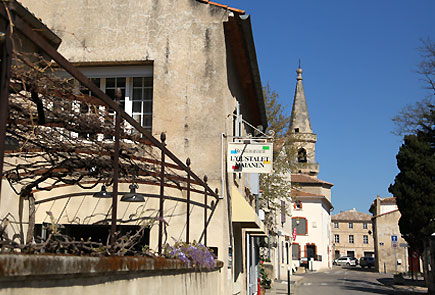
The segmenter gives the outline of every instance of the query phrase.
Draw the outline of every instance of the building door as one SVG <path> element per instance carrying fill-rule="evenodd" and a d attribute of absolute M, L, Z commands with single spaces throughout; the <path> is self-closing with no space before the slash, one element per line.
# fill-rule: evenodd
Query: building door
<path fill-rule="evenodd" d="M 340 251 L 339 250 L 335 250 L 335 259 L 338 259 L 340 256 Z"/>
<path fill-rule="evenodd" d="M 355 252 L 353 251 L 347 251 L 347 256 L 350 257 L 355 257 Z"/>
<path fill-rule="evenodd" d="M 314 245 L 308 245 L 306 246 L 307 250 L 307 253 L 306 254 L 309 262 L 310 258 L 314 258 L 315 259 L 316 252 L 315 249 L 316 246 Z"/>
<path fill-rule="evenodd" d="M 257 275 L 258 269 L 257 265 L 258 263 L 258 246 L 255 242 L 255 238 L 246 233 L 246 258 L 247 266 L 246 264 L 247 272 L 247 288 L 248 286 L 247 294 L 252 295 L 257 294 L 257 283 L 258 273 Z"/>

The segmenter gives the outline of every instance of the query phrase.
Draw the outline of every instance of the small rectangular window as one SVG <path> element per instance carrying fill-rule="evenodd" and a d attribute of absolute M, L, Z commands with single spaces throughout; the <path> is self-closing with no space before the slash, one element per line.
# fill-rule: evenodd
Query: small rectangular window
<path fill-rule="evenodd" d="M 367 223 L 363 223 L 363 229 L 367 229 Z"/>
<path fill-rule="evenodd" d="M 300 201 L 296 201 L 294 206 L 295 210 L 302 210 L 302 202 Z"/>
<path fill-rule="evenodd" d="M 307 233 L 307 221 L 305 218 L 299 217 L 295 217 L 293 218 L 292 219 L 292 228 L 296 228 L 296 231 L 297 235 L 306 235 Z"/>
<path fill-rule="evenodd" d="M 339 236 L 337 233 L 335 236 L 334 234 L 334 241 L 337 245 L 338 244 L 340 243 Z"/>
<path fill-rule="evenodd" d="M 364 244 L 368 244 L 368 235 L 363 235 L 363 242 Z"/>
<path fill-rule="evenodd" d="M 295 260 L 299 260 L 300 258 L 300 248 L 298 244 L 292 244 L 292 259 Z"/>
<path fill-rule="evenodd" d="M 153 101 L 153 79 L 152 75 L 147 77 L 120 77 L 98 78 L 91 78 L 91 81 L 107 95 L 111 98 L 115 100 L 115 92 L 118 87 L 121 90 L 120 105 L 123 110 L 134 118 L 145 129 L 151 133 L 152 127 Z M 81 92 L 84 94 L 94 96 L 95 94 L 85 87 L 81 87 Z M 87 113 L 91 110 L 82 102 L 80 109 L 82 113 Z M 114 118 L 114 111 L 109 109 L 108 112 L 109 116 Z M 83 133 L 82 137 L 90 137 L 85 133 Z M 109 134 L 106 138 L 113 138 Z"/>
<path fill-rule="evenodd" d="M 334 228 L 339 228 L 339 224 L 336 220 L 334 223 Z"/>
<path fill-rule="evenodd" d="M 349 243 L 352 244 L 354 243 L 354 235 L 349 235 Z"/>
<path fill-rule="evenodd" d="M 349 228 L 352 229 L 353 229 L 353 222 L 349 222 Z"/>

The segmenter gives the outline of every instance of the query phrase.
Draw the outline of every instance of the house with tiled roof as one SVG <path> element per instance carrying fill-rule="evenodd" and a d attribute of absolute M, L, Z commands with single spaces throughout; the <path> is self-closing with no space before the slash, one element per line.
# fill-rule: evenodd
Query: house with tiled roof
<path fill-rule="evenodd" d="M 373 232 L 371 220 L 371 215 L 366 213 L 360 212 L 353 208 L 353 209 L 341 212 L 332 216 L 331 219 L 331 228 L 333 239 L 332 251 L 335 259 L 344 256 L 359 258 L 366 256 L 374 257 L 374 247 Z"/>
<path fill-rule="evenodd" d="M 369 210 L 372 215 L 373 230 L 375 258 L 375 266 L 377 271 L 382 272 L 408 272 L 412 264 L 414 271 L 420 271 L 419 257 L 416 254 L 412 259 L 413 254 L 408 247 L 407 243 L 401 235 L 399 225 L 401 214 L 397 206 L 395 197 L 390 197 L 382 198 L 379 195 L 372 203 Z"/>
<path fill-rule="evenodd" d="M 306 267 L 316 270 L 332 267 L 331 252 L 330 212 L 333 207 L 331 193 L 332 183 L 318 179 L 319 167 L 315 157 L 315 147 L 317 136 L 312 129 L 303 85 L 302 70 L 299 66 L 297 70 L 296 86 L 289 128 L 291 137 L 292 149 L 296 148 L 297 154 L 293 160 L 295 168 L 290 176 L 292 188 L 291 192 L 292 202 L 288 206 L 291 210 L 291 222 L 288 226 L 284 224 L 280 230 L 282 234 L 279 238 L 275 252 L 276 278 L 283 278 L 282 274 L 285 273 L 286 259 L 278 259 L 281 253 L 287 253 L 290 257 L 292 268 Z M 287 239 L 288 234 L 292 239 Z"/>
<path fill-rule="evenodd" d="M 219 273 L 219 284 L 214 287 L 214 294 L 251 294 L 257 289 L 258 237 L 267 236 L 253 199 L 259 195 L 258 178 L 247 179 L 246 175 L 227 173 L 225 146 L 236 137 L 254 133 L 251 126 L 267 127 L 266 113 L 250 18 L 245 11 L 207 0 L 150 0 L 134 1 L 116 0 L 112 1 L 60 0 L 55 2 L 44 0 L 22 0 L 23 4 L 44 20 L 45 24 L 63 40 L 58 50 L 107 95 L 113 98 L 117 88 L 121 90 L 120 104 L 125 112 L 139 122 L 144 129 L 159 138 L 162 133 L 166 134 L 165 148 L 171 151 L 179 158 L 189 162 L 192 170 L 202 177 L 206 174 L 209 187 L 219 187 L 220 202 L 211 204 L 210 195 L 208 207 L 215 209 L 213 216 L 204 216 L 204 209 L 194 208 L 168 198 L 164 199 L 164 220 L 171 224 L 164 232 L 164 242 L 171 244 L 177 241 L 186 241 L 187 231 L 186 211 L 190 217 L 190 242 L 204 240 L 203 225 L 212 218 L 208 225 L 207 246 L 212 247 L 217 257 L 224 265 Z M 107 216 L 109 208 L 103 201 L 98 205 L 84 206 L 79 210 L 80 203 L 67 205 L 59 201 L 51 210 L 59 224 L 69 227 L 71 222 L 65 212 L 77 212 L 75 219 L 93 224 L 96 216 Z M 142 224 L 145 219 L 130 220 L 135 213 L 152 215 L 159 206 L 154 198 L 140 204 L 120 204 L 118 217 L 123 225 Z M 147 238 L 150 249 L 156 249 L 158 241 L 158 229 L 151 221 L 156 220 L 154 214 L 145 220 L 151 224 Z M 172 189 L 178 190 L 179 198 L 187 199 L 186 190 L 178 183 L 176 178 L 172 178 Z M 159 194 L 159 190 L 145 191 L 145 186 L 157 182 L 152 180 L 145 184 L 138 183 L 137 193 Z M 40 226 L 45 220 L 41 213 L 47 211 L 42 206 L 36 215 L 36 224 Z M 198 199 L 191 201 L 197 203 L 207 201 L 207 192 L 197 191 Z M 167 174 L 172 176 L 173 163 L 168 160 Z M 76 135 L 85 139 L 90 135 L 84 132 Z M 121 184 L 120 190 L 128 190 L 128 184 Z M 62 194 L 70 193 L 70 188 L 62 188 Z M 92 111 L 78 106 L 77 111 Z M 50 193 L 54 198 L 58 192 L 54 190 Z"/>

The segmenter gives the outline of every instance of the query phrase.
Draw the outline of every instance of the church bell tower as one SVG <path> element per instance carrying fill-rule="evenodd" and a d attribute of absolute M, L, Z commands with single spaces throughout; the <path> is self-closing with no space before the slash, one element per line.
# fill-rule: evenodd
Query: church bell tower
<path fill-rule="evenodd" d="M 317 139 L 317 135 L 313 133 L 309 115 L 304 91 L 302 75 L 303 71 L 300 66 L 297 70 L 297 81 L 293 103 L 290 124 L 291 137 L 296 149 L 297 155 L 295 160 L 296 164 L 296 167 L 293 173 L 299 173 L 317 177 L 319 170 L 319 165 L 315 159 L 315 146 Z"/>

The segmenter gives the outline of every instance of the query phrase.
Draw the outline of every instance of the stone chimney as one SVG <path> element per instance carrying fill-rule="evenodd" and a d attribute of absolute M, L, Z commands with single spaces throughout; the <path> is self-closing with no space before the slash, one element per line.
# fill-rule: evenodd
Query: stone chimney
<path fill-rule="evenodd" d="M 380 195 L 378 195 L 376 201 L 376 215 L 380 215 L 381 213 L 381 202 Z"/>

